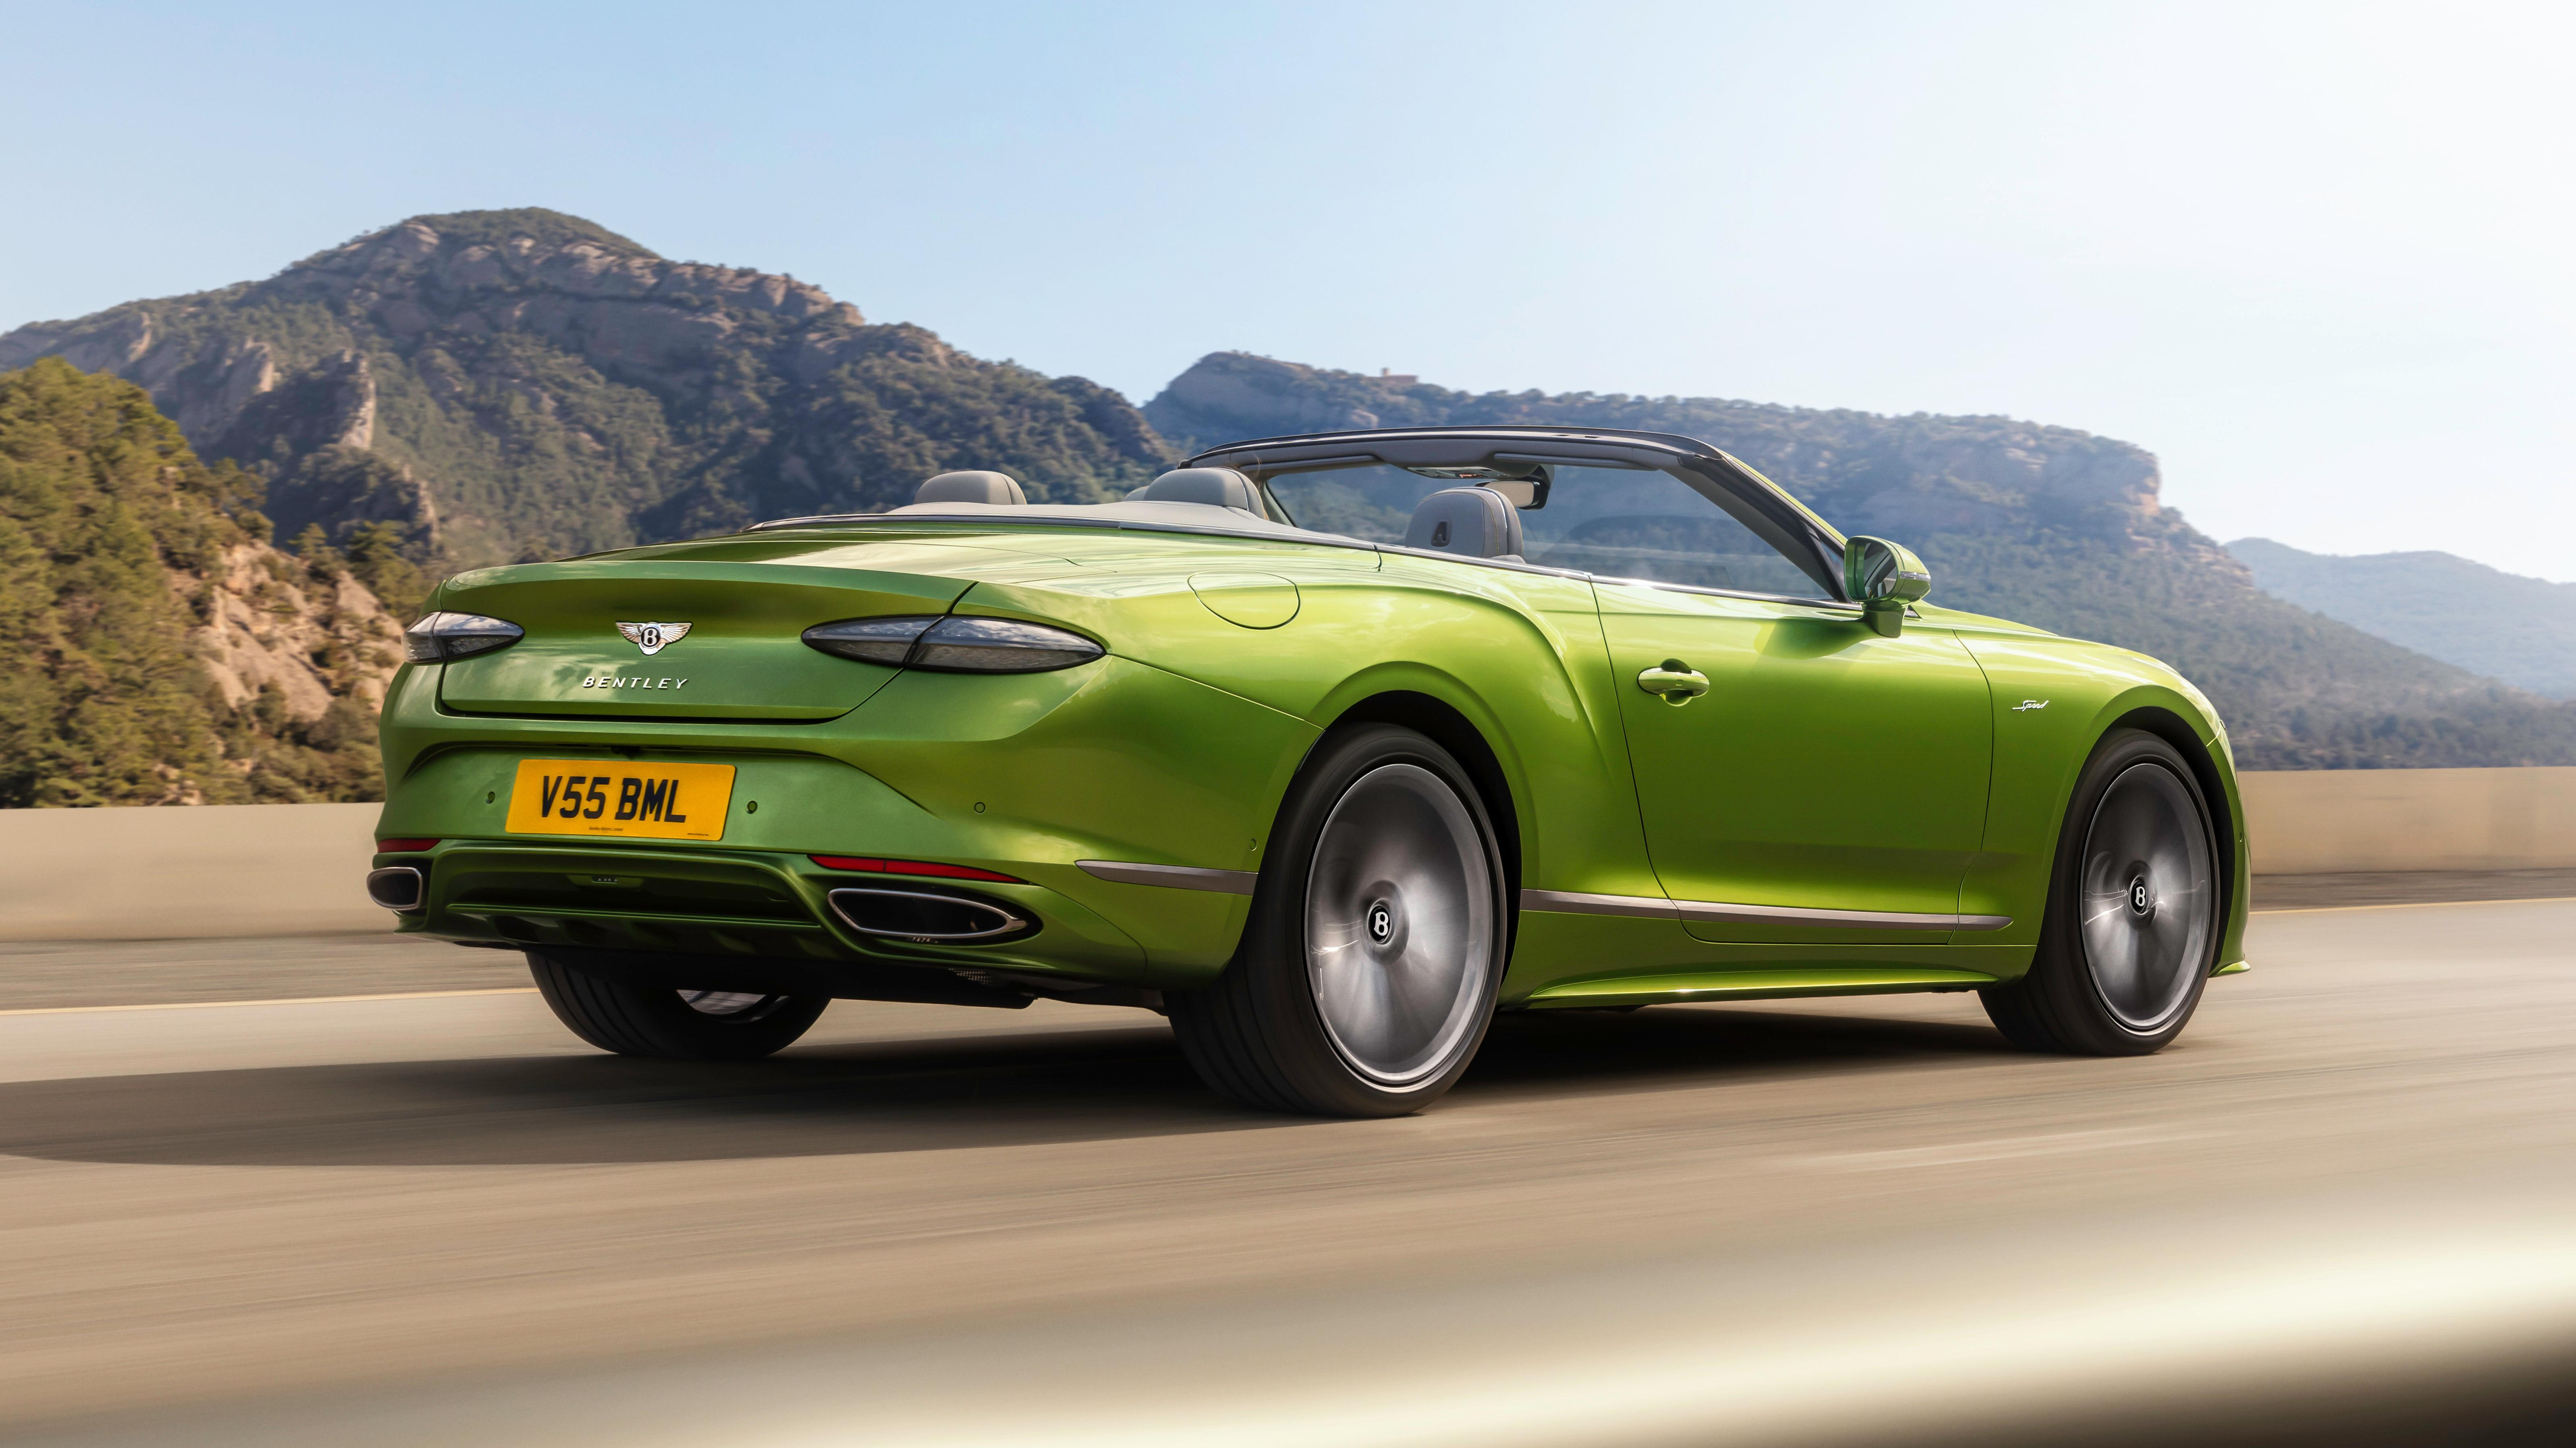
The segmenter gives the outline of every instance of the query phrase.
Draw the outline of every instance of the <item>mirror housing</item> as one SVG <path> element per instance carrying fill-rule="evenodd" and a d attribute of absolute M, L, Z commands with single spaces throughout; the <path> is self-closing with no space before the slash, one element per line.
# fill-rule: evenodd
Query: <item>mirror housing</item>
<path fill-rule="evenodd" d="M 1864 620 L 1877 632 L 1890 638 L 1899 635 L 1906 606 L 1927 596 L 1931 584 L 1928 570 L 1918 557 L 1899 544 L 1879 537 L 1857 536 L 1847 540 L 1844 552 L 1844 579 L 1847 596 L 1863 608 Z"/>

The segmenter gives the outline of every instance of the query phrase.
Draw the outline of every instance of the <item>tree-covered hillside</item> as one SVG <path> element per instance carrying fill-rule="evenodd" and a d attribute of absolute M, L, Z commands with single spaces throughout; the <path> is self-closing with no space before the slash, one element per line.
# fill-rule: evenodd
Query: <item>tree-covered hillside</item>
<path fill-rule="evenodd" d="M 2258 586 L 2269 593 L 2401 645 L 2546 696 L 2576 700 L 2576 636 L 2567 625 L 2576 614 L 2576 585 L 2511 574 L 2445 552 L 2417 551 L 2354 556 L 2315 554 L 2267 539 L 2247 538 L 2226 545 L 2230 554 L 2250 569 Z"/>
<path fill-rule="evenodd" d="M 393 526 L 416 562 L 456 568 L 718 531 L 760 518 L 897 504 L 922 477 L 952 467 L 1004 468 L 1046 500 L 1091 501 L 1146 480 L 1171 454 L 1134 408 L 1108 388 L 963 355 L 921 327 L 867 325 L 856 308 L 785 276 L 671 261 L 583 219 L 530 209 L 418 217 L 303 260 L 270 279 L 184 297 L 129 303 L 77 321 L 33 324 L 0 337 L 0 369 L 52 354 L 141 383 L 204 453 L 260 472 L 282 537 L 319 522 L 335 544 L 369 521 Z"/>
<path fill-rule="evenodd" d="M 269 546 L 255 478 L 228 464 L 207 468 L 138 387 L 48 360 L 0 377 L 0 639 L 0 807 L 380 798 L 373 714 L 399 651 L 398 628 L 343 555 L 318 546 L 293 559 Z M 381 530 L 357 537 L 368 566 L 391 588 L 418 585 Z"/>
<path fill-rule="evenodd" d="M 1472 394 L 1420 382 L 1308 367 L 1236 352 L 1205 357 L 1144 406 L 1148 420 L 1186 449 L 1249 437 L 1349 427 L 1538 422 L 1672 432 L 1709 441 L 1744 459 L 1848 532 L 1891 536 L 1915 548 L 1934 570 L 1934 601 L 2137 649 L 2173 663 L 2207 691 L 2227 716 L 2240 763 L 2250 769 L 2576 763 L 2576 707 L 2540 699 L 2263 593 L 2239 562 L 2160 503 L 2157 460 L 2134 444 L 2003 417 L 1891 416 L 1703 398 L 1525 392 Z"/>

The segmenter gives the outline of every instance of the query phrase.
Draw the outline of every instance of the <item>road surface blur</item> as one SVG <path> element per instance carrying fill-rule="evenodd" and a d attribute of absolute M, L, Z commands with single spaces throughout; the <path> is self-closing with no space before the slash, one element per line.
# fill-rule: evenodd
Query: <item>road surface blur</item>
<path fill-rule="evenodd" d="M 839 1002 L 798 1048 L 756 1066 L 678 1066 L 602 1057 L 565 1035 L 534 995 L 483 983 L 405 998 L 7 1013 L 0 1032 L 0 1437 L 72 1443 L 1963 1442 L 2073 1430 L 2094 1443 L 2285 1422 L 2390 1430 L 2411 1412 L 2538 1432 L 2576 1336 L 2575 900 L 2258 914 L 2249 975 L 2217 981 L 2180 1044 L 2144 1060 L 2051 1060 L 2007 1051 L 1969 996 L 1892 997 L 1507 1017 L 1462 1087 L 1420 1118 L 1313 1122 L 1234 1111 L 1197 1086 L 1155 1016 L 1042 1003 L 1023 1013 Z M 89 963 L 109 975 L 126 946 L 95 945 Z"/>

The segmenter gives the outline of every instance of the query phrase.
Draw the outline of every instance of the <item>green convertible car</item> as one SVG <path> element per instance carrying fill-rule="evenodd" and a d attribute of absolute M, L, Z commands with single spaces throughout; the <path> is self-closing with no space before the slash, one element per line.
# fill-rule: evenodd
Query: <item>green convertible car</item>
<path fill-rule="evenodd" d="M 454 576 L 414 626 L 382 716 L 388 799 L 369 891 L 409 932 L 525 951 L 543 996 L 574 1033 L 607 1051 L 679 1059 L 752 1059 L 795 1041 L 833 997 L 1020 1007 L 1039 997 L 1161 1010 L 1209 1086 L 1257 1107 L 1361 1116 L 1417 1110 L 1461 1077 L 1496 1012 L 1972 988 L 2010 1039 L 2037 1051 L 2152 1052 L 2183 1029 L 2209 976 L 2241 967 L 2248 852 L 2224 728 L 2196 688 L 2153 658 L 1924 603 L 1929 574 L 1902 546 L 1840 533 L 1734 457 L 1678 435 L 1517 425 L 1343 432 L 1230 443 L 1107 505 L 1035 505 L 1002 473 L 943 473 L 890 512 L 768 522 L 732 536 Z"/>

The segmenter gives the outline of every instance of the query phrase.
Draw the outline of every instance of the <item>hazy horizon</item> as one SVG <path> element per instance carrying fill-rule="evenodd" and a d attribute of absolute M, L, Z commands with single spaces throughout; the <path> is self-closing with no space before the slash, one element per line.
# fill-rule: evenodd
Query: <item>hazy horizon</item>
<path fill-rule="evenodd" d="M 2318 553 L 2447 550 L 2520 575 L 2576 580 L 2560 551 L 2506 546 L 2576 522 L 2568 491 L 2571 277 L 2555 243 L 2572 103 L 2548 73 L 2573 23 L 2541 9 L 2432 14 L 2384 5 L 2079 13 L 2014 4 L 1953 9 L 1477 6 L 883 10 L 873 7 L 454 7 L 440 22 L 291 6 L 217 17 L 157 6 L 17 9 L 18 68 L 0 108 L 21 140 L 14 190 L 24 223 L 0 242 L 0 329 L 257 277 L 354 235 L 417 213 L 539 204 L 585 216 L 671 256 L 794 273 L 884 321 L 918 321 L 974 353 L 1096 378 L 1141 401 L 1202 353 L 1231 349 L 1368 372 L 1385 366 L 1457 388 L 1727 396 L 1810 407 L 2005 415 L 2123 438 L 2159 454 L 2167 502 L 2216 539 L 2263 536 Z M 115 56 L 110 105 L 79 55 Z"/>

